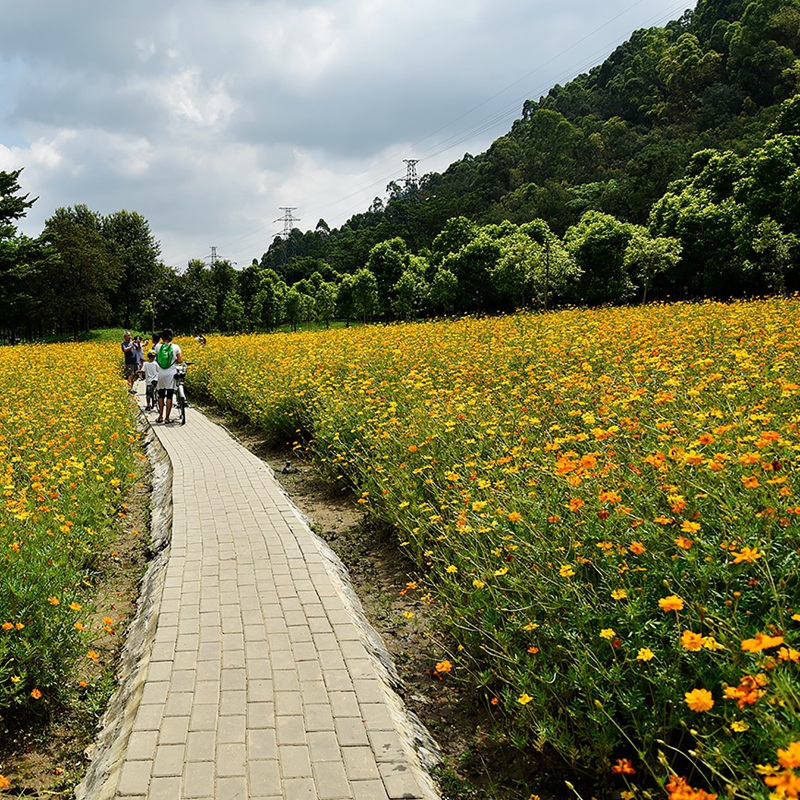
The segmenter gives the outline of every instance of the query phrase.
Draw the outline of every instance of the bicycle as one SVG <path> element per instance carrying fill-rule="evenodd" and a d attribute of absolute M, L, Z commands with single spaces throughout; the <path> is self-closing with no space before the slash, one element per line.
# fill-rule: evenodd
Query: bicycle
<path fill-rule="evenodd" d="M 192 362 L 184 362 L 176 366 L 175 381 L 175 401 L 179 414 L 180 424 L 185 426 L 186 420 L 186 410 L 189 405 L 186 397 L 185 386 L 185 377 L 188 365 L 191 365 Z"/>

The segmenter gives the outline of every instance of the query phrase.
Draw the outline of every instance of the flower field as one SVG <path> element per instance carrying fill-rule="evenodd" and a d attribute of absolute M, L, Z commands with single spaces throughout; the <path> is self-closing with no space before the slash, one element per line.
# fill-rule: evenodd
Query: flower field
<path fill-rule="evenodd" d="M 683 304 L 338 330 L 325 333 L 217 338 L 193 352 L 192 384 L 281 440 L 309 441 L 319 467 L 330 479 L 349 481 L 370 513 L 391 524 L 419 571 L 406 596 L 432 604 L 459 645 L 435 667 L 445 680 L 462 680 L 505 718 L 509 737 L 519 747 L 548 747 L 631 799 L 662 785 L 673 800 L 715 797 L 797 797 L 800 789 L 800 498 L 797 493 L 800 450 L 800 303 L 796 298 L 733 304 Z"/>
<path fill-rule="evenodd" d="M 92 579 L 99 555 L 106 549 L 131 478 L 138 439 L 121 377 L 118 349 L 107 344 L 34 345 L 0 348 L 0 488 L 3 494 L 0 506 L 0 716 L 53 709 L 93 668 L 99 657 L 91 643 L 113 631 L 114 617 L 96 621 L 104 610 L 90 607 L 94 592 Z"/>

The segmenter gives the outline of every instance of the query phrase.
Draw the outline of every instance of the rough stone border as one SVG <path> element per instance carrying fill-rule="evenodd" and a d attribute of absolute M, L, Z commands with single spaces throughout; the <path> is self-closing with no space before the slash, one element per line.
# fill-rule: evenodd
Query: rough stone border
<path fill-rule="evenodd" d="M 91 761 L 87 773 L 75 790 L 75 800 L 110 800 L 115 797 L 130 736 L 143 691 L 155 634 L 166 570 L 169 559 L 172 528 L 173 504 L 172 496 L 173 468 L 167 453 L 156 436 L 143 414 L 139 412 L 138 427 L 143 436 L 152 476 L 150 545 L 153 556 L 142 580 L 134 618 L 126 633 L 126 642 L 121 654 L 118 686 L 111 698 L 99 726 L 100 732 L 95 742 L 86 752 Z"/>

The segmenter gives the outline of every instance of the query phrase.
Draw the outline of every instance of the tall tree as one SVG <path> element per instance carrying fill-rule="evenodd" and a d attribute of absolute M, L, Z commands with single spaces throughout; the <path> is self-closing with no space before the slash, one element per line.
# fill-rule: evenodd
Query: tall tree
<path fill-rule="evenodd" d="M 123 277 L 112 300 L 118 318 L 125 327 L 130 327 L 132 318 L 139 310 L 142 302 L 153 290 L 157 275 L 157 266 L 160 255 L 160 245 L 155 239 L 145 218 L 139 212 L 122 210 L 103 217 L 100 224 L 100 230 L 112 254 L 123 264 Z"/>
<path fill-rule="evenodd" d="M 43 281 L 40 291 L 42 310 L 47 318 L 54 321 L 57 330 L 63 332 L 70 331 L 76 335 L 95 326 L 108 323 L 112 315 L 111 299 L 122 277 L 123 266 L 120 260 L 111 254 L 100 232 L 77 222 L 67 214 L 57 214 L 46 222 L 43 238 L 54 250 L 58 257 L 48 260 L 42 275 Z"/>

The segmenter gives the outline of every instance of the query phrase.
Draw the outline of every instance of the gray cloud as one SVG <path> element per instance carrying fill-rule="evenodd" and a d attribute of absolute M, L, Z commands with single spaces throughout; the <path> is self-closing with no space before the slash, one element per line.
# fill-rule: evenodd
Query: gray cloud
<path fill-rule="evenodd" d="M 273 223 L 282 205 L 295 205 L 303 227 L 313 227 L 321 216 L 337 226 L 383 193 L 387 181 L 404 175 L 403 158 L 420 158 L 420 172 L 439 171 L 468 151 L 478 153 L 509 128 L 526 97 L 537 97 L 599 61 L 635 29 L 679 17 L 686 5 L 670 0 L 568 0 L 560 5 L 536 0 L 327 0 L 206 0 L 103 5 L 93 0 L 32 0 L 4 7 L 0 51 L 0 169 L 23 168 L 22 189 L 40 197 L 21 227 L 33 236 L 57 207 L 82 203 L 104 214 L 124 207 L 146 215 L 169 263 L 182 264 L 219 244 L 221 253 L 244 264 L 264 251 L 281 226 Z"/>

